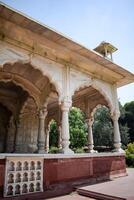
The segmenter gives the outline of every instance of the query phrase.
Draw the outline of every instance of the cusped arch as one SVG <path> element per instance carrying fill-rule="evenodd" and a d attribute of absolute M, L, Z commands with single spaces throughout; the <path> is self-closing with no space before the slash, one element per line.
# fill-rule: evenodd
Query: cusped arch
<path fill-rule="evenodd" d="M 35 62 L 32 62 L 32 57 L 29 62 L 29 59 L 22 59 L 10 58 L 12 59 L 8 59 L 7 63 L 5 60 L 3 63 L 0 63 L 0 68 L 3 69 L 6 64 L 7 66 L 7 64 L 12 66 L 16 64 L 16 63 L 20 63 L 20 64 L 24 65 L 28 64 L 33 67 L 33 69 L 40 71 L 42 75 L 47 77 L 48 78 L 50 83 L 53 85 L 54 85 L 55 88 L 58 94 L 59 98 L 63 95 L 62 94 L 60 86 L 57 84 L 59 83 L 54 80 L 54 76 L 51 75 L 45 68 L 44 66 L 43 70 L 41 66 L 40 68 L 40 65 L 38 61 L 38 66 L 33 63 Z M 45 62 L 44 65 L 45 66 Z"/>
<path fill-rule="evenodd" d="M 25 108 L 30 105 L 34 105 L 34 110 L 38 111 L 38 107 L 37 103 L 33 97 L 28 97 L 27 99 L 22 106 L 20 113 L 20 115 L 24 112 Z M 30 101 L 31 101 L 31 102 L 30 103 Z"/>
<path fill-rule="evenodd" d="M 90 115 L 93 120 L 95 114 L 98 108 L 99 109 L 103 107 L 109 108 L 105 105 L 103 104 L 97 104 L 91 111 Z"/>
<path fill-rule="evenodd" d="M 74 92 L 73 93 L 74 96 L 75 92 L 77 92 L 81 90 L 82 89 L 86 88 L 87 87 L 91 87 L 95 89 L 103 96 L 106 101 L 111 112 L 111 114 L 114 109 L 113 106 L 112 101 L 105 90 L 99 85 L 99 83 L 92 81 L 88 81 L 90 82 L 87 82 L 77 87 L 76 88 Z"/>
<path fill-rule="evenodd" d="M 57 84 L 59 83 L 54 80 L 54 76 L 52 76 L 47 70 L 46 71 L 44 67 L 42 71 L 42 69 L 39 64 L 37 67 L 32 61 L 31 59 L 31 65 L 35 68 L 33 69 L 38 69 L 42 74 L 42 75 L 47 77 L 52 85 L 54 85 L 55 88 L 58 94 L 59 98 L 63 95 L 62 94 L 60 86 Z M 45 62 L 44 65 L 45 67 Z"/>
<path fill-rule="evenodd" d="M 17 75 L 16 74 L 12 76 L 13 75 L 9 72 L 10 73 L 6 72 L 2 72 L 2 74 L 0 71 L 0 81 L 6 83 L 11 82 L 15 84 L 17 86 L 19 86 L 31 96 L 32 96 L 39 106 L 39 96 L 36 94 L 39 94 L 39 91 L 31 84 L 30 83 L 30 82 L 26 80 L 22 77 Z"/>
<path fill-rule="evenodd" d="M 48 119 L 47 122 L 47 127 L 50 127 L 52 121 L 55 121 L 58 126 L 58 121 L 56 117 L 55 116 L 53 117 Z"/>
<path fill-rule="evenodd" d="M 14 113 L 15 107 L 12 103 L 13 102 L 8 102 L 8 103 L 3 100 L 1 100 L 0 103 L 4 106 L 8 108 L 8 110 L 9 110 L 13 113 Z"/>

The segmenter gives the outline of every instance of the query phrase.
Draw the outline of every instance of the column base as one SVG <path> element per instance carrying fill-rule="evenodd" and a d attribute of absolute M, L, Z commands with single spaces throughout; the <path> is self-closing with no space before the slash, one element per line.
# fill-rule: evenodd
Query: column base
<path fill-rule="evenodd" d="M 87 152 L 90 153 L 98 153 L 98 151 L 91 149 L 93 150 L 88 149 Z"/>
<path fill-rule="evenodd" d="M 61 149 L 60 148 L 59 153 L 66 154 L 74 154 L 74 152 L 69 148 L 65 149 Z"/>
<path fill-rule="evenodd" d="M 125 151 L 121 148 L 117 149 L 112 150 L 112 152 L 124 153 L 125 155 Z"/>
<path fill-rule="evenodd" d="M 46 154 L 46 151 L 44 150 L 38 150 L 38 153 L 41 154 Z"/>

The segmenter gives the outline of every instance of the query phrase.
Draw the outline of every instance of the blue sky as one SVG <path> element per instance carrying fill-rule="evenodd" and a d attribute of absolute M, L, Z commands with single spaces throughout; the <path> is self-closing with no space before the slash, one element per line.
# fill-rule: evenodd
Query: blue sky
<path fill-rule="evenodd" d="M 91 49 L 95 47 L 102 41 L 107 41 L 111 43 L 119 49 L 113 56 L 114 58 L 114 62 L 120 65 L 130 71 L 134 73 L 134 0 L 77 0 L 3 0 L 3 2 L 18 10 L 55 29 L 70 37 L 76 41 L 86 46 Z M 129 101 L 134 101 L 134 83 L 118 89 L 118 96 L 122 104 Z"/>

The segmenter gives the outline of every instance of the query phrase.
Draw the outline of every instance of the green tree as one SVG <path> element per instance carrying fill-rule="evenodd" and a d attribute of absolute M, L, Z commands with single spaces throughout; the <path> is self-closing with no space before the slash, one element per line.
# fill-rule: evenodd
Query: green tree
<path fill-rule="evenodd" d="M 72 148 L 80 148 L 86 145 L 87 141 L 86 125 L 85 124 L 84 115 L 80 110 L 80 109 L 74 107 L 70 110 L 69 117 L 70 133 L 70 143 L 71 141 L 70 146 Z"/>
<path fill-rule="evenodd" d="M 113 145 L 113 129 L 112 122 L 110 116 L 110 114 L 108 108 L 104 107 L 98 109 L 97 110 L 94 116 L 93 132 L 94 138 L 94 142 L 95 146 L 105 146 L 112 147 Z"/>
<path fill-rule="evenodd" d="M 130 140 L 129 133 L 129 129 L 125 120 L 126 113 L 125 109 L 121 104 L 119 101 L 120 116 L 119 121 L 119 125 L 120 129 L 121 137 L 122 144 L 124 147 L 125 148 Z"/>
<path fill-rule="evenodd" d="M 50 128 L 49 139 L 49 146 L 52 147 L 57 147 L 58 145 L 58 134 L 57 125 L 55 121 L 53 120 L 51 120 Z"/>
<path fill-rule="evenodd" d="M 93 125 L 93 129 L 94 139 L 95 146 L 108 146 L 112 148 L 113 146 L 113 123 L 111 119 L 110 113 L 108 108 L 104 107 L 98 109 L 97 110 L 94 117 L 95 121 Z M 128 134 L 129 128 L 128 130 L 127 124 L 121 122 L 124 120 L 125 116 L 125 111 L 121 104 L 119 102 L 120 111 L 121 115 L 119 119 L 119 125 L 121 136 L 121 140 L 124 148 L 128 143 L 129 141 L 129 132 Z"/>
<path fill-rule="evenodd" d="M 125 113 L 124 121 L 122 122 L 126 123 L 129 129 L 130 141 L 133 142 L 134 142 L 134 101 L 127 103 L 124 105 Z"/>

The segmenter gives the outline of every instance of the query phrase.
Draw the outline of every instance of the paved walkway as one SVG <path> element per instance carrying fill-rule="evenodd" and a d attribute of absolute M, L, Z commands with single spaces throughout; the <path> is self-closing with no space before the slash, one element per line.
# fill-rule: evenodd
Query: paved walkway
<path fill-rule="evenodd" d="M 51 200 L 95 200 L 95 199 L 83 196 L 80 195 L 75 192 L 72 193 L 68 195 L 63 196 L 54 198 L 49 199 Z"/>
<path fill-rule="evenodd" d="M 114 199 L 119 199 L 115 197 L 118 197 L 122 199 L 133 200 L 134 200 L 134 168 L 127 168 L 128 176 L 123 177 L 114 179 L 113 181 L 110 181 L 93 185 L 88 186 L 84 187 L 82 187 L 79 189 L 84 191 L 83 192 L 85 191 L 85 195 L 87 191 L 88 196 L 91 192 L 91 195 L 96 193 L 96 195 L 99 194 L 111 196 L 116 198 Z M 95 196 L 91 196 L 94 197 L 95 199 Z"/>
<path fill-rule="evenodd" d="M 88 192 L 98 193 L 104 195 L 112 196 L 114 200 L 115 199 L 122 198 L 120 199 L 134 200 L 134 168 L 129 168 L 128 170 L 127 168 L 128 176 L 123 177 L 115 179 L 115 180 L 102 183 L 91 185 L 84 187 L 79 188 Z M 74 192 L 69 195 L 67 195 L 60 197 L 55 198 L 51 198 L 51 200 L 95 200 L 95 199 L 80 195 L 75 192 Z M 106 198 L 105 198 L 103 199 L 108 199 Z M 118 198 L 116 198 L 117 196 Z"/>

